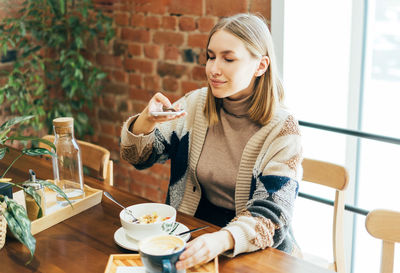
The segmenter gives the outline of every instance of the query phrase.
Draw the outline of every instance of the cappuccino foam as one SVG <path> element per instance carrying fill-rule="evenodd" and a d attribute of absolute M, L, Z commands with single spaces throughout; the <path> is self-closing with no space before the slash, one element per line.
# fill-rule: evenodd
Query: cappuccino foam
<path fill-rule="evenodd" d="M 147 254 L 154 255 L 166 255 L 171 254 L 180 250 L 184 246 L 184 242 L 179 238 L 172 236 L 158 236 L 144 242 L 140 245 L 140 250 L 145 253 Z"/>

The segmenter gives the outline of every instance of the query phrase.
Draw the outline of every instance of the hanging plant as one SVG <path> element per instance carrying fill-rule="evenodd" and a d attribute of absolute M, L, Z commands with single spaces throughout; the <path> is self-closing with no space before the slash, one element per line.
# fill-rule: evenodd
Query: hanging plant
<path fill-rule="evenodd" d="M 0 47 L 4 56 L 11 50 L 16 50 L 17 55 L 12 68 L 5 76 L 9 79 L 0 89 L 0 105 L 7 101 L 12 113 L 35 116 L 29 123 L 36 129 L 41 129 L 45 123 L 50 132 L 52 128 L 52 120 L 57 117 L 66 116 L 74 117 L 75 132 L 79 136 L 91 134 L 93 130 L 89 123 L 88 115 L 82 110 L 92 108 L 94 97 L 98 94 L 101 87 L 100 82 L 106 75 L 89 60 L 90 52 L 89 44 L 94 41 L 104 42 L 106 45 L 113 37 L 112 20 L 94 7 L 91 0 L 25 0 L 18 12 L 17 16 L 6 18 L 0 23 Z"/>

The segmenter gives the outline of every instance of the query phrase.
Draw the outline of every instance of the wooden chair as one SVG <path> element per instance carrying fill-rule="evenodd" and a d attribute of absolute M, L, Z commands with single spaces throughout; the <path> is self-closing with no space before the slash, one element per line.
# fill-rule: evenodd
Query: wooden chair
<path fill-rule="evenodd" d="M 333 240 L 333 263 L 328 265 L 326 267 L 339 273 L 345 273 L 344 235 L 344 228 L 343 223 L 345 190 L 349 182 L 348 172 L 344 167 L 331 163 L 305 158 L 302 163 L 303 171 L 303 181 L 314 183 L 331 188 L 335 190 L 335 195 L 333 219 L 333 232 L 332 236 Z"/>
<path fill-rule="evenodd" d="M 377 209 L 372 211 L 367 215 L 365 223 L 367 231 L 374 237 L 382 240 L 382 249 L 381 260 L 380 273 L 393 273 L 394 261 L 394 257 L 395 243 L 400 243 L 400 212 L 393 211 L 381 209 Z"/>
<path fill-rule="evenodd" d="M 81 151 L 82 160 L 82 164 L 95 172 L 95 176 L 103 180 L 107 183 L 112 186 L 113 184 L 113 162 L 110 158 L 110 152 L 106 149 L 98 145 L 93 144 L 85 141 L 77 140 L 79 146 Z M 54 142 L 55 136 L 51 135 L 47 135 L 42 138 Z M 39 146 L 50 150 L 49 146 L 43 143 L 39 143 Z"/>

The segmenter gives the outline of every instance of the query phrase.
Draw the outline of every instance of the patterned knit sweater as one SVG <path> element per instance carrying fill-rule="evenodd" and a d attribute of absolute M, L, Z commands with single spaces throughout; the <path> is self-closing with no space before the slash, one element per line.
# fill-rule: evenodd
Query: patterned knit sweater
<path fill-rule="evenodd" d="M 234 256 L 240 253 L 249 252 L 268 247 L 274 247 L 289 253 L 294 253 L 298 250 L 291 231 L 291 222 L 294 202 L 298 192 L 298 181 L 302 174 L 301 164 L 302 156 L 301 139 L 297 121 L 285 109 L 279 108 L 269 123 L 261 128 L 250 139 L 244 148 L 237 176 L 235 195 L 236 217 L 224 228 L 231 233 L 235 241 L 234 248 L 230 255 Z M 170 182 L 166 202 L 182 212 L 192 215 L 196 212 L 201 196 L 201 189 L 196 176 L 196 168 L 204 142 L 208 127 L 208 123 L 203 113 L 203 109 L 206 101 L 207 88 L 203 88 L 187 94 L 178 101 L 188 113 L 185 117 L 169 122 L 159 124 L 153 132 L 147 135 L 133 135 L 128 128 L 138 116 L 133 116 L 124 123 L 121 134 L 121 157 L 131 163 L 138 169 L 148 168 L 156 163 L 162 163 L 171 158 L 171 169 Z"/>

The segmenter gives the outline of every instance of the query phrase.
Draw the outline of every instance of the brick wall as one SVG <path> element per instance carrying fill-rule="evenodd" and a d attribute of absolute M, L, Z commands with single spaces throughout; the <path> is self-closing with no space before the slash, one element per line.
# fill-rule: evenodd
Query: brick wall
<path fill-rule="evenodd" d="M 161 202 L 165 199 L 169 178 L 169 163 L 162 165 L 158 164 L 150 169 L 139 171 L 119 158 L 119 141 L 122 122 L 132 115 L 141 111 L 156 91 L 162 91 L 173 102 L 187 92 L 205 85 L 205 46 L 209 31 L 221 16 L 227 16 L 242 12 L 248 12 L 259 13 L 269 20 L 270 16 L 270 0 L 93 0 L 94 4 L 114 18 L 116 38 L 110 45 L 106 46 L 100 43 L 93 43 L 89 57 L 108 73 L 108 77 L 104 84 L 104 88 L 94 110 L 90 111 L 91 120 L 95 128 L 95 135 L 90 140 L 107 148 L 112 152 L 112 158 L 115 162 L 114 167 L 114 182 L 117 187 L 140 195 L 153 201 Z"/>

